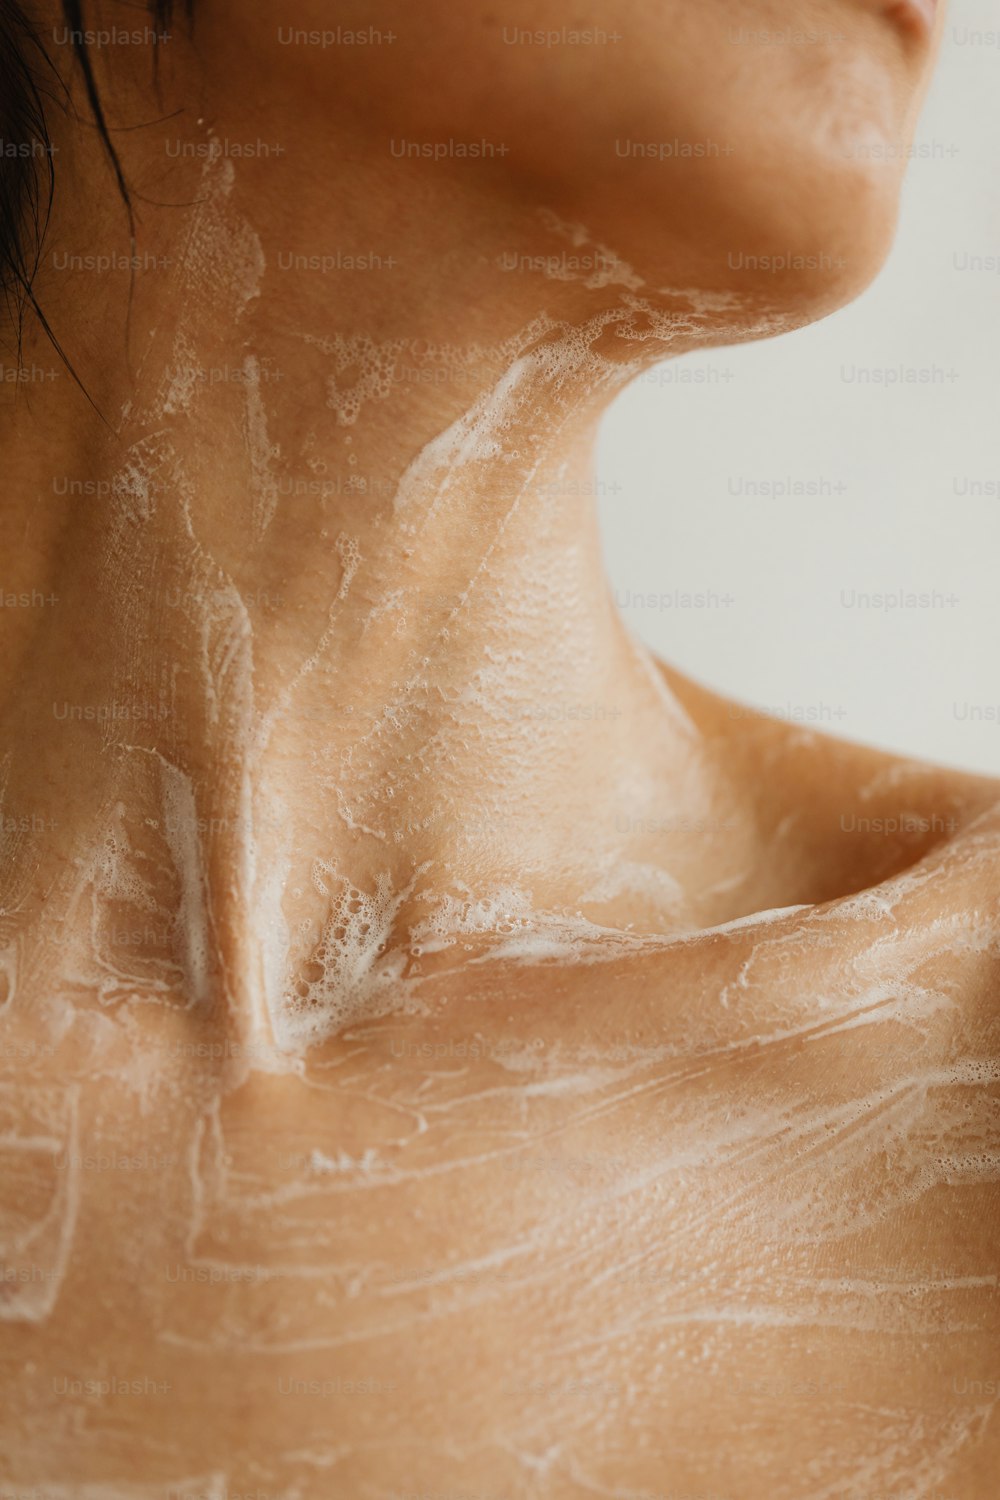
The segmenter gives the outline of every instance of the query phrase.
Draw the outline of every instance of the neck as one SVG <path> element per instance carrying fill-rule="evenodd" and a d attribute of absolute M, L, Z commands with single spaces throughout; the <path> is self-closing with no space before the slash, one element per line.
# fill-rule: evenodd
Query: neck
<path fill-rule="evenodd" d="M 0 745 L 6 815 L 23 815 L 7 855 L 3 907 L 25 915 L 58 868 L 103 885 L 106 902 L 134 899 L 85 853 L 105 837 L 119 863 L 145 859 L 152 904 L 180 916 L 186 985 L 197 998 L 219 983 L 235 1009 L 262 1017 L 277 970 L 340 941 L 340 994 L 441 898 L 574 911 L 604 923 L 657 919 L 684 894 L 663 868 L 663 828 L 699 817 L 714 792 L 690 721 L 613 611 L 601 565 L 589 447 L 602 408 L 638 369 L 705 336 L 702 317 L 678 298 L 651 297 L 625 263 L 535 204 L 513 208 L 491 182 L 476 195 L 460 173 L 343 149 L 352 166 L 311 181 L 308 110 L 296 142 L 233 110 L 233 118 L 173 136 L 166 199 L 190 208 L 145 211 L 128 320 L 126 270 L 95 277 L 86 255 L 128 256 L 131 246 L 66 211 L 48 246 L 40 290 L 103 422 L 63 373 L 6 413 L 13 502 L 4 517 L 9 594 L 31 593 L 32 606 L 7 610 Z M 284 146 L 277 197 L 273 159 L 218 155 L 249 139 Z M 21 362 L 31 370 L 58 367 L 37 333 Z M 653 863 L 658 878 L 626 891 L 620 872 Z M 95 161 L 79 170 L 80 191 L 103 169 Z"/>

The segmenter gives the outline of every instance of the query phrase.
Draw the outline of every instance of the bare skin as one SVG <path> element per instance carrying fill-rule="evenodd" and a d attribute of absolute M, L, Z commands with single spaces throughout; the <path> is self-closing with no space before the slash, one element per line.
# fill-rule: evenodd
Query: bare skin
<path fill-rule="evenodd" d="M 699 20 L 671 11 L 696 88 L 667 91 L 677 118 L 650 118 L 656 80 L 635 69 L 662 23 L 636 4 L 620 8 L 626 78 L 547 161 L 548 109 L 591 97 L 583 52 L 539 77 L 534 53 L 496 45 L 496 20 L 431 6 L 418 24 L 386 11 L 404 43 L 346 59 L 274 47 L 275 16 L 205 5 L 194 50 L 167 54 L 163 116 L 121 146 L 129 181 L 142 191 L 139 273 L 127 328 L 121 272 L 45 260 L 38 293 L 103 416 L 101 422 L 63 374 L 5 411 L 4 588 L 44 601 L 4 611 L 0 675 L 0 1318 L 0 1480 L 37 1497 L 445 1497 L 988 1500 L 999 1461 L 996 1267 L 1000 784 L 875 753 L 751 714 L 655 664 L 625 631 L 608 597 L 591 503 L 590 439 L 605 404 L 644 367 L 688 349 L 771 334 L 829 312 L 870 280 L 889 241 L 898 174 L 829 150 L 831 141 L 910 131 L 931 54 L 917 23 L 819 2 L 811 19 L 844 29 L 842 49 L 722 53 L 731 8 L 712 0 Z M 131 250 L 97 145 L 59 121 L 62 174 L 52 252 L 125 255 Z M 691 137 L 753 131 L 750 160 L 582 172 L 573 154 L 625 136 Z M 788 247 L 792 226 L 816 273 L 733 281 L 723 246 Z M 394 160 L 386 140 L 510 138 L 499 162 Z M 147 58 L 99 60 L 119 119 L 149 118 Z M 755 87 L 778 119 L 816 107 L 780 174 L 770 164 Z M 393 267 L 320 271 L 296 255 L 392 255 Z M 558 271 L 497 272 L 499 258 L 572 255 Z M 36 326 L 21 363 L 56 365 Z M 281 156 L 231 154 L 249 141 L 281 144 Z"/>

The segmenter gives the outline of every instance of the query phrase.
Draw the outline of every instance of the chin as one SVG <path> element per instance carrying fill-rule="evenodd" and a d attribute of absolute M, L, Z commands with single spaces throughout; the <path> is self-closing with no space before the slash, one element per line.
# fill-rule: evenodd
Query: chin
<path fill-rule="evenodd" d="M 793 162 L 785 158 L 750 172 L 727 161 L 716 161 L 686 179 L 679 173 L 635 173 L 626 193 L 614 182 L 606 194 L 566 194 L 557 205 L 563 218 L 587 227 L 589 239 L 608 248 L 639 275 L 645 297 L 669 307 L 679 295 L 711 317 L 713 308 L 725 340 L 777 332 L 825 317 L 860 296 L 883 267 L 893 244 L 899 211 L 899 172 L 883 165 L 814 158 L 806 152 Z"/>
<path fill-rule="evenodd" d="M 505 120 L 517 143 L 514 160 L 529 166 L 522 183 L 628 263 L 651 291 L 697 289 L 746 312 L 748 324 L 759 314 L 801 323 L 822 317 L 860 295 L 883 266 L 894 238 L 908 140 L 912 137 L 925 61 L 907 62 L 896 34 L 873 9 L 844 9 L 844 42 L 826 46 L 778 46 L 741 52 L 727 41 L 731 8 L 717 0 L 701 0 L 678 13 L 676 46 L 649 46 L 656 63 L 634 53 L 628 75 L 613 72 L 624 60 L 610 56 L 603 65 L 601 92 L 540 112 L 530 133 Z"/>
<path fill-rule="evenodd" d="M 898 220 L 899 202 L 898 183 L 880 171 L 849 169 L 831 172 L 825 162 L 823 169 L 770 184 L 765 180 L 743 185 L 740 199 L 731 198 L 717 220 L 719 232 L 706 244 L 703 265 L 708 289 L 728 293 L 736 306 L 781 317 L 798 326 L 826 316 L 857 298 L 880 272 L 892 248 Z M 719 281 L 711 276 L 717 267 Z"/>

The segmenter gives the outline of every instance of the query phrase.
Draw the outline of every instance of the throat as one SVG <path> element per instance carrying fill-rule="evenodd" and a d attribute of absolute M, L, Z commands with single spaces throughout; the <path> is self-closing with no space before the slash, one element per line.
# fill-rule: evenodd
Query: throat
<path fill-rule="evenodd" d="M 141 352 L 133 380 L 101 389 L 103 406 L 118 413 L 111 436 L 56 415 L 48 444 L 19 446 L 15 505 L 4 522 L 30 585 L 51 592 L 59 606 L 18 624 L 9 657 L 17 671 L 0 703 L 4 815 L 29 814 L 44 830 L 6 839 L 0 904 L 9 944 L 38 922 L 47 896 L 72 934 L 74 985 L 111 1003 L 145 985 L 201 1008 L 220 1005 L 251 1035 L 288 1048 L 392 1000 L 411 964 L 451 934 L 501 933 L 547 924 L 561 943 L 573 927 L 663 932 L 692 919 L 698 889 L 722 887 L 745 854 L 731 830 L 709 850 L 687 831 L 719 817 L 720 776 L 688 714 L 616 614 L 603 572 L 589 453 L 600 411 L 635 371 L 691 333 L 691 320 L 644 304 L 617 262 L 610 285 L 562 288 L 574 314 L 515 313 L 459 346 L 425 338 L 419 296 L 410 333 L 382 336 L 386 307 L 320 306 L 269 281 L 279 262 L 233 205 L 230 181 L 215 164 L 176 252 L 186 291 L 175 316 L 137 296 L 131 347 Z"/>
<path fill-rule="evenodd" d="M 393 449 L 369 495 L 345 495 L 341 475 L 302 498 L 294 491 L 311 443 L 296 439 L 282 413 L 267 444 L 236 438 L 207 455 L 201 426 L 228 429 L 217 406 L 175 432 L 139 429 L 81 506 L 68 494 L 66 527 L 50 558 L 59 609 L 39 623 L 26 651 L 29 690 L 5 706 L 6 811 L 39 810 L 46 833 L 11 843 L 3 866 L 9 930 L 18 932 L 48 890 L 72 934 L 74 984 L 108 1004 L 149 986 L 201 1010 L 221 1006 L 248 1043 L 292 1051 L 401 999 L 411 967 L 456 939 L 522 933 L 548 924 L 562 944 L 576 921 L 581 932 L 670 927 L 688 910 L 684 882 L 648 830 L 705 813 L 714 792 L 694 727 L 616 615 L 603 574 L 589 467 L 559 443 L 531 452 L 470 450 L 464 417 L 400 466 Z M 259 537 L 261 492 L 274 507 Z"/>

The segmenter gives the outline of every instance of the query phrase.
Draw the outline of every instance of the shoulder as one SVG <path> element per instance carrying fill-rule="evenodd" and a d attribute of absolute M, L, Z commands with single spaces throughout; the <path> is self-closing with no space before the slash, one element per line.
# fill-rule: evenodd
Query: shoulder
<path fill-rule="evenodd" d="M 968 773 L 858 745 L 804 724 L 778 719 L 716 694 L 663 666 L 669 686 L 697 726 L 709 753 L 733 782 L 736 794 L 753 807 L 768 858 L 788 865 L 789 902 L 824 903 L 867 889 L 931 861 L 954 892 L 964 868 L 978 898 L 991 902 L 1000 917 L 1000 779 Z"/>

